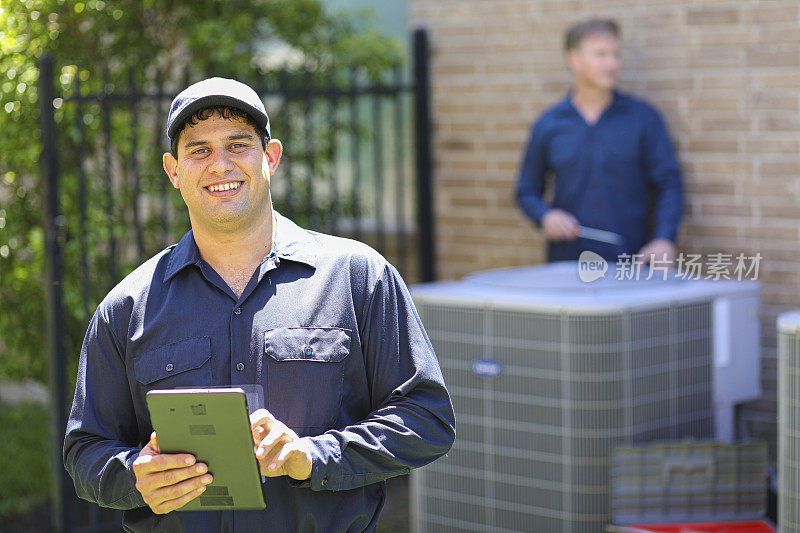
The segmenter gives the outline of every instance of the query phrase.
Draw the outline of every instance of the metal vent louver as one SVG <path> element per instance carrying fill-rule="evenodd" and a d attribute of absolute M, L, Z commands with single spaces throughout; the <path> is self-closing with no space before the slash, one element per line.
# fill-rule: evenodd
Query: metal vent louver
<path fill-rule="evenodd" d="M 508 291 L 473 281 L 413 287 L 412 293 L 436 352 L 457 413 L 457 439 L 449 455 L 412 474 L 411 516 L 413 529 L 419 533 L 460 531 L 507 532 L 592 533 L 603 531 L 610 518 L 609 468 L 612 448 L 617 444 L 713 435 L 713 301 L 709 296 L 694 294 L 681 300 L 671 283 L 665 290 L 641 296 L 644 306 L 621 294 L 611 296 L 601 305 L 589 305 L 554 291 L 539 291 L 537 298 L 526 297 L 525 290 Z"/>
<path fill-rule="evenodd" d="M 778 319 L 778 445 L 779 481 L 778 522 L 781 533 L 800 532 L 800 311 L 781 314 Z"/>

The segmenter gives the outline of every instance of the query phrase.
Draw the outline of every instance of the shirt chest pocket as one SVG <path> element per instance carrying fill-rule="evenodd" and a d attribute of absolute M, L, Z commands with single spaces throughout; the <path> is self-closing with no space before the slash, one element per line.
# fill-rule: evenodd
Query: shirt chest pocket
<path fill-rule="evenodd" d="M 320 433 L 335 426 L 341 410 L 343 383 L 346 359 L 350 351 L 351 330 L 341 328 L 300 327 L 296 328 L 278 328 L 267 330 L 264 337 L 265 357 L 267 408 L 273 415 L 302 436 Z"/>
<path fill-rule="evenodd" d="M 627 166 L 638 165 L 640 158 L 640 145 L 639 140 L 632 132 L 620 132 L 614 136 L 609 136 L 603 139 L 602 146 L 606 164 L 613 166 Z"/>
<path fill-rule="evenodd" d="M 199 387 L 212 385 L 212 379 L 210 337 L 198 337 L 178 341 L 153 349 L 144 352 L 134 361 L 134 371 L 138 382 L 148 390 L 153 389 L 168 389 L 178 387 Z"/>
<path fill-rule="evenodd" d="M 581 154 L 587 150 L 583 132 L 578 132 L 557 132 L 550 141 L 548 153 L 548 158 L 549 166 L 558 174 L 568 173 L 579 164 Z"/>

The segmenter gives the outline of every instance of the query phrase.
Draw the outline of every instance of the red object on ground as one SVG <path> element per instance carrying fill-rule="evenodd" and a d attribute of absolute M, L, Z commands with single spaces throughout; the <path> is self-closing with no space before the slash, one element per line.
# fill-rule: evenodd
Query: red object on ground
<path fill-rule="evenodd" d="M 767 523 L 763 521 L 759 520 L 755 521 L 710 522 L 683 523 L 665 524 L 631 524 L 629 527 L 647 531 L 666 533 L 775 533 L 775 529 Z"/>

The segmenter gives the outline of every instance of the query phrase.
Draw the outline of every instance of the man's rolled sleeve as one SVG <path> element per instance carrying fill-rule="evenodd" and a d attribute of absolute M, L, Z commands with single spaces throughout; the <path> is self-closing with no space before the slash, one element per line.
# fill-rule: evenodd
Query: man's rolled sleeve
<path fill-rule="evenodd" d="M 650 110 L 645 131 L 645 160 L 648 176 L 653 185 L 654 195 L 654 222 L 653 239 L 660 238 L 675 242 L 676 240 L 683 208 L 683 186 L 680 170 L 667 129 L 661 116 L 654 110 Z"/>
<path fill-rule="evenodd" d="M 296 487 L 307 488 L 318 491 L 323 490 L 339 490 L 341 477 L 336 475 L 338 469 L 341 462 L 341 451 L 338 440 L 331 435 L 325 434 L 315 437 L 305 437 L 301 439 L 306 441 L 312 457 L 312 472 L 310 478 L 300 481 L 292 480 L 291 484 Z"/>
<path fill-rule="evenodd" d="M 547 170 L 544 137 L 541 123 L 537 123 L 532 129 L 520 168 L 516 189 L 516 198 L 519 205 L 525 214 L 537 224 L 541 226 L 541 219 L 550 208 L 542 199 L 545 183 L 545 175 Z"/>
<path fill-rule="evenodd" d="M 98 310 L 93 317 L 86 334 L 81 352 L 75 397 L 66 431 L 63 453 L 65 467 L 74 480 L 76 492 L 79 497 L 108 508 L 129 509 L 144 506 L 144 501 L 136 488 L 132 465 L 141 449 L 130 445 L 138 441 L 136 434 L 136 419 L 126 379 L 125 367 L 118 344 L 107 322 L 102 318 L 102 311 Z"/>
<path fill-rule="evenodd" d="M 387 263 L 376 283 L 364 312 L 364 324 L 360 331 L 373 400 L 373 409 L 363 421 L 338 430 L 330 430 L 319 436 L 311 437 L 312 477 L 300 485 L 316 490 L 345 490 L 373 484 L 422 466 L 445 454 L 451 448 L 455 435 L 455 417 L 437 360 L 406 287 L 396 270 Z"/>

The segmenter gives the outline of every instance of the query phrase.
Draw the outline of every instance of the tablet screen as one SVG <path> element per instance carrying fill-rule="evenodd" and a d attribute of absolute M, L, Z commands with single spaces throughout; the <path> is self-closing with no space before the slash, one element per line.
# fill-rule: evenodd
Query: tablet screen
<path fill-rule="evenodd" d="M 206 463 L 215 480 L 206 487 L 205 492 L 178 510 L 183 511 L 212 510 L 244 510 L 263 509 L 265 505 L 261 485 L 261 478 L 254 450 L 244 390 L 238 388 L 154 390 L 147 393 L 147 402 L 161 453 L 192 453 L 199 462 Z"/>

